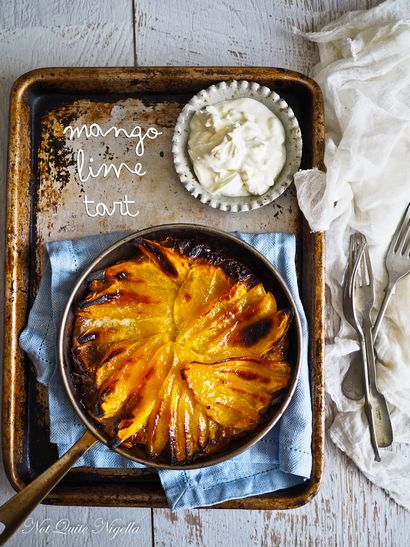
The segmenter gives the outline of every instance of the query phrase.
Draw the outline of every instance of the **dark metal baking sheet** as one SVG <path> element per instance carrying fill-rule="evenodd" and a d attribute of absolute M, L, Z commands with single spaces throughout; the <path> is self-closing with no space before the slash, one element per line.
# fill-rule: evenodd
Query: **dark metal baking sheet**
<path fill-rule="evenodd" d="M 223 503 L 217 507 L 259 509 L 283 509 L 305 504 L 317 491 L 322 477 L 324 445 L 323 347 L 324 343 L 324 234 L 311 234 L 298 208 L 294 188 L 290 188 L 275 202 L 261 209 L 245 213 L 226 213 L 212 209 L 191 197 L 178 181 L 172 165 L 171 138 L 176 118 L 184 104 L 199 90 L 221 80 L 244 79 L 256 81 L 279 93 L 293 109 L 300 123 L 303 139 L 302 168 L 322 167 L 324 134 L 322 97 L 319 88 L 312 80 L 294 72 L 271 68 L 149 67 L 136 69 L 124 68 L 79 69 L 73 68 L 36 70 L 21 77 L 13 87 L 10 111 L 6 284 L 3 416 L 3 453 L 6 472 L 14 488 L 20 489 L 57 458 L 57 451 L 48 438 L 49 423 L 46 390 L 37 382 L 33 369 L 18 346 L 18 336 L 25 324 L 42 273 L 44 244 L 48 240 L 69 238 L 116 230 L 132 230 L 168 222 L 195 222 L 227 230 L 274 231 L 281 230 L 295 233 L 297 238 L 297 264 L 301 294 L 309 322 L 310 336 L 309 356 L 313 411 L 313 469 L 311 479 L 302 485 L 270 494 Z M 84 123 L 115 124 L 153 125 L 162 131 L 162 136 L 149 144 L 142 160 L 147 171 L 139 186 L 135 187 L 135 178 L 124 176 L 105 185 L 80 184 L 74 173 L 73 163 L 74 147 L 61 132 L 64 126 Z M 148 469 L 139 470 L 79 468 L 71 471 L 47 498 L 46 502 L 67 505 L 118 505 L 160 507 L 166 506 L 166 500 L 156 473 Z M 117 216 L 96 218 L 85 215 L 82 197 L 87 193 L 97 201 L 112 202 L 126 194 L 135 196 L 140 212 L 138 217 Z M 132 156 L 127 143 L 107 138 L 95 143 L 96 152 L 123 162 Z"/>

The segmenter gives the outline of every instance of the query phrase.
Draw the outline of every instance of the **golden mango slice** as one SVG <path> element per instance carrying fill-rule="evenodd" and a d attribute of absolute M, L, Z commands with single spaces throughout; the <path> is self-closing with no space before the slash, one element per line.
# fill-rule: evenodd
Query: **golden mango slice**
<path fill-rule="evenodd" d="M 122 341 L 116 344 L 111 344 L 101 360 L 96 371 L 95 378 L 96 386 L 100 388 L 104 383 L 108 379 L 127 362 L 127 359 L 132 357 L 139 349 L 142 343 L 139 340 L 131 344 L 124 343 Z"/>
<path fill-rule="evenodd" d="M 181 410 L 183 417 L 185 439 L 186 451 L 186 460 L 190 461 L 199 450 L 200 430 L 200 410 L 196 408 L 199 406 L 188 389 L 184 386 L 180 404 Z"/>
<path fill-rule="evenodd" d="M 264 360 L 231 359 L 218 363 L 209 364 L 199 363 L 191 363 L 183 368 L 182 373 L 194 395 L 195 399 L 202 404 L 207 415 L 223 427 L 238 430 L 245 430 L 255 426 L 259 420 L 261 414 L 270 403 L 274 392 L 288 385 L 290 377 L 290 367 L 286 364 L 279 364 Z"/>
<path fill-rule="evenodd" d="M 205 427 L 207 419 L 200 406 L 195 400 L 192 394 L 183 381 L 180 380 L 180 376 L 178 376 L 178 382 L 180 386 L 179 395 L 177 427 L 175 431 L 175 446 L 180 447 L 180 450 L 176 450 L 173 455 L 175 460 L 180 463 L 190 461 L 200 448 L 200 441 L 205 446 L 206 440 L 204 436 L 205 431 L 200 430 Z M 185 450 L 184 454 L 180 451 L 184 448 Z M 171 435 L 169 440 L 173 441 Z M 173 444 L 171 441 L 171 450 Z M 182 456 L 182 459 L 177 459 Z"/>
<path fill-rule="evenodd" d="M 286 333 L 291 322 L 293 315 L 290 310 L 282 310 L 272 314 L 260 314 L 255 308 L 255 315 L 250 320 L 246 320 L 242 323 L 238 321 L 230 331 L 223 333 L 217 338 L 209 342 L 207 355 L 222 358 L 227 358 L 234 357 L 239 355 L 245 357 L 255 357 L 264 356 Z"/>
<path fill-rule="evenodd" d="M 105 269 L 103 275 L 105 284 L 109 286 L 113 283 L 123 282 L 125 280 L 135 285 L 137 291 L 139 286 L 149 281 L 149 286 L 158 288 L 161 290 L 174 291 L 177 287 L 170 277 L 163 272 L 157 265 L 149 261 L 143 261 L 127 261 L 116 264 Z"/>
<path fill-rule="evenodd" d="M 162 272 L 172 280 L 179 285 L 181 285 L 189 271 L 190 265 L 189 259 L 183 255 L 169 248 L 162 245 L 155 241 L 139 238 L 134 245 L 145 255 L 150 258 L 157 267 Z"/>
<path fill-rule="evenodd" d="M 219 311 L 212 320 L 204 324 L 194 332 L 190 331 L 190 340 L 186 342 L 196 351 L 209 356 L 223 358 L 238 355 L 260 356 L 270 348 L 277 341 L 276 330 L 280 326 L 279 321 L 274 319 L 277 308 L 275 299 L 270 293 L 266 293 L 262 285 L 258 284 L 247 292 L 236 301 L 227 301 L 225 306 L 221 306 Z"/>
<path fill-rule="evenodd" d="M 242 390 L 255 393 L 256 395 L 266 393 L 271 394 L 287 386 L 290 380 L 291 370 L 289 363 L 280 361 L 274 362 L 269 360 L 259 359 L 250 359 L 243 358 L 239 359 L 229 359 L 215 366 L 214 373 L 220 379 L 238 390 Z"/>
<path fill-rule="evenodd" d="M 147 452 L 153 457 L 158 457 L 164 450 L 168 442 L 169 438 L 170 408 L 171 393 L 175 377 L 175 372 L 171 369 L 167 376 L 159 393 L 149 419 L 147 437 Z"/>
<path fill-rule="evenodd" d="M 182 392 L 181 386 L 177 376 L 174 381 L 170 398 L 170 410 L 169 433 L 169 440 L 172 462 L 185 462 L 186 449 L 184 430 L 184 426 L 183 421 L 184 417 L 180 410 L 180 400 Z"/>
<path fill-rule="evenodd" d="M 135 286 L 128 282 L 123 284 L 113 284 L 108 290 L 96 294 L 92 297 L 81 303 L 78 313 L 78 317 L 91 317 L 95 319 L 105 320 L 109 319 L 116 320 L 131 319 L 137 317 L 143 318 L 160 317 L 166 316 L 172 321 L 173 315 L 173 311 L 174 297 L 172 291 L 160 291 L 154 287 L 141 285 L 136 292 Z M 134 286 L 134 290 L 129 289 Z"/>
<path fill-rule="evenodd" d="M 201 447 L 205 448 L 208 443 L 210 434 L 209 419 L 198 402 L 197 402 L 181 377 L 179 373 L 175 373 L 175 377 L 170 399 L 169 443 L 172 461 L 179 464 L 185 463 L 191 460 L 199 451 Z M 213 430 L 216 436 L 216 427 Z"/>
<path fill-rule="evenodd" d="M 174 305 L 174 313 L 175 323 L 182 329 L 196 319 L 205 315 L 216 301 L 229 290 L 233 283 L 231 278 L 229 278 L 221 268 L 212 264 L 204 263 L 199 263 L 192 266 L 184 281 L 179 288 Z"/>
<path fill-rule="evenodd" d="M 238 301 L 245 297 L 248 291 L 247 285 L 245 283 L 239 282 L 233 285 L 230 290 L 223 294 L 210 309 L 207 313 L 193 321 L 191 325 L 185 325 L 183 329 L 180 329 L 175 340 L 180 344 L 195 348 L 200 340 L 200 337 L 210 329 L 218 325 L 218 319 L 228 310 L 232 309 Z"/>
<path fill-rule="evenodd" d="M 175 328 L 172 316 L 167 316 L 143 318 L 137 316 L 133 318 L 117 319 L 110 318 L 98 319 L 97 318 L 85 319 L 81 318 L 77 319 L 76 327 L 73 337 L 73 352 L 76 359 L 82 364 L 80 365 L 92 370 L 99 363 L 111 346 L 115 346 L 122 341 L 124 347 L 140 341 L 159 332 L 166 333 L 170 339 L 173 335 Z"/>
<path fill-rule="evenodd" d="M 157 395 L 163 384 L 165 379 L 168 374 L 173 362 L 173 347 L 172 343 L 167 343 L 158 349 L 150 360 L 145 369 L 143 379 L 140 383 L 140 387 L 136 389 L 132 395 L 132 398 L 127 401 L 126 407 L 118 427 L 117 437 L 121 440 L 126 439 L 135 434 L 146 425 L 154 407 Z"/>
<path fill-rule="evenodd" d="M 100 385 L 98 390 L 100 405 L 104 418 L 112 417 L 118 413 L 129 399 L 138 391 L 146 380 L 147 373 L 152 373 L 148 365 L 155 352 L 168 341 L 167 335 L 155 335 L 144 339 L 143 343 L 134 343 L 130 350 L 117 355 L 107 362 L 103 363 L 97 373 L 97 385 L 100 377 L 104 377 L 104 381 Z M 113 365 L 113 361 L 117 364 L 111 374 L 106 374 L 106 369 L 112 370 Z"/>
<path fill-rule="evenodd" d="M 100 292 L 93 294 L 92 298 L 89 298 L 82 303 L 79 314 L 87 316 L 90 306 L 99 306 L 94 309 L 98 313 L 103 305 L 114 305 L 119 301 L 116 307 L 121 307 L 122 317 L 125 316 L 125 312 L 132 310 L 131 315 L 136 314 L 155 315 L 160 316 L 167 313 L 173 307 L 177 288 L 175 284 L 171 287 L 166 289 L 157 287 L 147 280 L 143 283 L 136 284 L 128 280 L 124 282 L 116 281 L 107 288 Z"/>

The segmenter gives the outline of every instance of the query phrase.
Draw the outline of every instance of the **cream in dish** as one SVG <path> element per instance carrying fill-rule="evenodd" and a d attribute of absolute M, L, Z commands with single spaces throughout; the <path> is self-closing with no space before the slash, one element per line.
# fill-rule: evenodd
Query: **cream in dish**
<path fill-rule="evenodd" d="M 241 98 L 233 100 L 227 100 L 204 108 L 195 113 L 191 121 L 188 150 L 197 177 L 202 186 L 211 193 L 217 195 L 234 197 L 264 194 L 275 182 L 285 163 L 286 158 L 285 131 L 281 121 L 262 102 L 249 98 Z"/>

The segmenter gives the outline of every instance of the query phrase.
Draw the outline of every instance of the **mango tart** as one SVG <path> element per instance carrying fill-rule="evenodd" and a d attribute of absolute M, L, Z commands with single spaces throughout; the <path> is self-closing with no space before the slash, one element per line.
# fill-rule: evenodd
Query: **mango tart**
<path fill-rule="evenodd" d="M 292 319 L 292 310 L 278 310 L 275 298 L 245 266 L 199 243 L 171 239 L 160 242 L 140 238 L 135 241 L 136 249 L 135 258 L 115 264 L 91 276 L 87 295 L 77 308 L 72 338 L 72 351 L 75 367 L 75 380 L 80 390 L 82 403 L 115 442 L 126 446 L 143 445 L 149 457 L 155 459 L 167 453 L 172 464 L 183 464 L 215 452 L 227 446 L 229 442 L 255 429 L 277 397 L 290 383 L 291 367 L 287 359 L 288 349 L 287 332 Z"/>

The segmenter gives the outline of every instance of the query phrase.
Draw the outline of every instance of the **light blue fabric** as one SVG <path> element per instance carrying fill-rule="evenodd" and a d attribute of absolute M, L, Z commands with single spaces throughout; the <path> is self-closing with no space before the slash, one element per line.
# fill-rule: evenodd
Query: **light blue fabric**
<path fill-rule="evenodd" d="M 312 460 L 311 453 L 311 424 L 312 420 L 307 350 L 307 327 L 305 315 L 298 293 L 295 265 L 295 239 L 293 235 L 281 233 L 267 233 L 261 234 L 239 233 L 237 235 L 257 249 L 269 259 L 282 275 L 294 298 L 300 314 L 304 338 L 303 358 L 300 376 L 293 398 L 280 421 L 266 436 L 253 447 L 227 462 L 198 470 L 176 471 L 168 470 L 160 471 L 159 475 L 170 505 L 173 510 L 212 505 L 228 500 L 266 493 L 300 484 L 310 477 Z M 50 440 L 57 445 L 60 455 L 67 451 L 84 431 L 84 426 L 77 416 L 66 395 L 56 363 L 56 334 L 66 300 L 79 274 L 93 258 L 124 235 L 118 233 L 94 236 L 71 241 L 59 241 L 48 243 L 46 247 L 46 267 L 34 304 L 30 312 L 28 324 L 20 337 L 21 348 L 27 353 L 36 369 L 39 381 L 48 387 L 50 415 Z M 142 467 L 97 443 L 76 465 L 103 467 Z"/>

